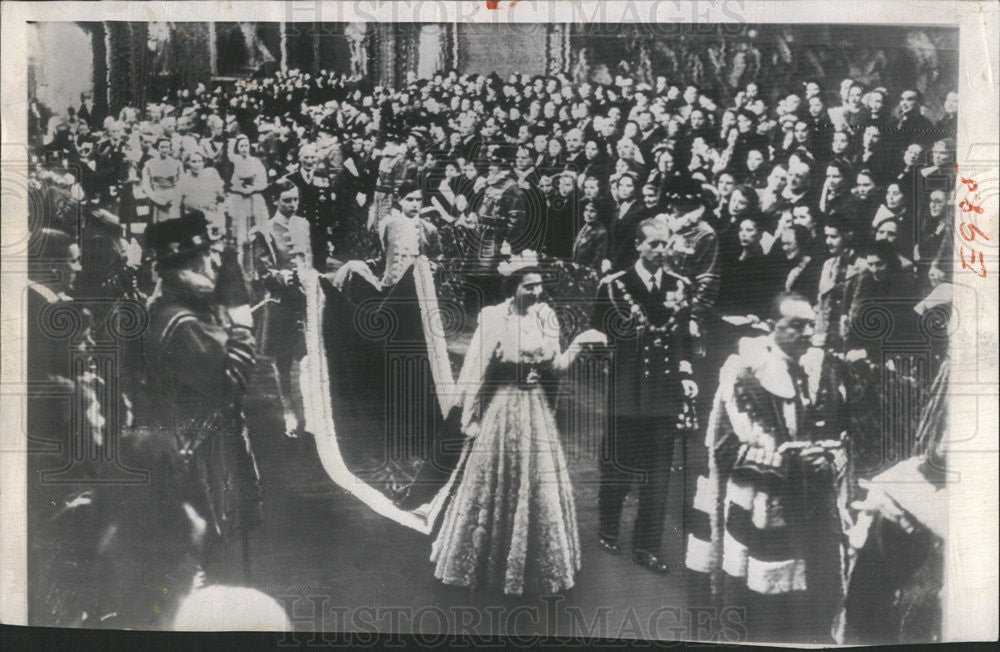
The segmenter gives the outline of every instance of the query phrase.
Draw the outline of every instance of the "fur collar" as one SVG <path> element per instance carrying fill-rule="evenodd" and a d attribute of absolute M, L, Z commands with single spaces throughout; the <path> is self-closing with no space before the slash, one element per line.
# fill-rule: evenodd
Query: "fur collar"
<path fill-rule="evenodd" d="M 739 343 L 738 355 L 742 362 L 740 366 L 749 371 L 758 379 L 764 389 L 777 397 L 788 400 L 794 399 L 796 395 L 794 383 L 788 369 L 788 360 L 774 342 L 772 336 L 763 336 L 754 338 L 742 338 Z"/>

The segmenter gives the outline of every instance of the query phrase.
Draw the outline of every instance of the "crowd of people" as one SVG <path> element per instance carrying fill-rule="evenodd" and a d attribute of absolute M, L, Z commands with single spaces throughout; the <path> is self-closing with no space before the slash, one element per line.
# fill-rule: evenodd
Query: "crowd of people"
<path fill-rule="evenodd" d="M 879 418 L 888 377 L 929 393 L 934 378 L 947 372 L 947 336 L 939 324 L 949 305 L 957 93 L 931 98 L 938 120 L 906 79 L 894 88 L 870 88 L 850 78 L 830 89 L 817 79 L 789 79 L 779 88 L 749 83 L 725 106 L 693 84 L 661 77 L 646 85 L 620 74 L 612 85 L 572 83 L 567 75 L 509 77 L 443 72 L 390 89 L 333 73 L 292 71 L 181 91 L 154 103 L 99 116 L 88 98 L 66 115 L 52 116 L 35 101 L 31 108 L 32 373 L 84 399 L 85 444 L 98 451 L 122 438 L 132 455 L 199 478 L 186 500 L 170 502 L 187 539 L 230 542 L 173 562 L 198 565 L 218 582 L 248 571 L 244 536 L 257 517 L 259 481 L 240 408 L 258 353 L 276 362 L 288 436 L 305 435 L 305 419 L 293 369 L 304 354 L 299 273 L 307 267 L 343 283 L 345 275 L 366 275 L 378 288 L 393 285 L 413 258 L 428 256 L 438 273 L 472 278 L 491 305 L 510 298 L 511 314 L 536 315 L 546 264 L 557 265 L 598 288 L 592 325 L 605 338 L 584 338 L 577 346 L 613 343 L 620 391 L 614 401 L 613 458 L 642 471 L 632 560 L 655 573 L 667 573 L 660 541 L 673 440 L 694 432 L 705 433 L 710 462 L 692 505 L 686 565 L 713 595 L 747 606 L 751 635 L 776 637 L 774 613 L 798 614 L 793 640 L 827 641 L 839 604 L 829 604 L 844 579 L 838 536 L 816 544 L 814 532 L 845 532 L 843 496 L 858 491 L 848 467 L 863 478 L 883 469 L 886 446 Z M 57 600 L 46 586 L 34 607 L 48 625 L 75 622 L 84 604 L 150 625 L 149 614 L 121 608 L 110 593 Z M 572 495 L 552 494 L 550 504 L 565 548 L 544 553 L 560 561 L 549 588 L 567 588 L 580 564 Z M 601 549 L 620 555 L 619 523 L 629 475 L 602 459 Z M 34 504 L 47 527 L 79 528 L 88 500 L 47 486 Z M 103 515 L 128 521 L 112 538 L 93 531 L 95 566 L 105 567 L 150 532 L 135 516 Z M 46 323 L 60 305 L 84 316 L 66 351 L 46 344 L 55 336 Z M 435 548 L 439 578 L 472 582 L 478 573 L 448 558 L 461 545 L 442 536 Z M 49 396 L 36 399 L 36 432 L 60 432 Z M 934 435 L 916 436 L 916 418 L 902 455 L 936 455 Z M 502 288 L 502 265 L 537 253 L 539 262 Z M 115 373 L 97 362 L 105 338 L 123 344 Z M 126 313 L 140 305 L 147 321 L 141 338 L 123 332 Z M 453 509 L 444 517 L 447 536 L 461 538 L 467 515 Z M 168 456 L 154 433 L 184 433 Z M 636 321 L 627 332 L 610 325 L 614 313 Z M 106 460 L 87 465 L 88 478 L 110 472 Z M 927 367 L 907 361 L 928 349 Z M 561 356 L 559 342 L 543 342 Z"/>

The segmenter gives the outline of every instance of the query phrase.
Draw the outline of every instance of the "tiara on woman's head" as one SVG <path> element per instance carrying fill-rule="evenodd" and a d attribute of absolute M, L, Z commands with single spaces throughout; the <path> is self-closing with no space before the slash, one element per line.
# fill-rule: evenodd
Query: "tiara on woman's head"
<path fill-rule="evenodd" d="M 521 270 L 531 268 L 538 268 L 541 264 L 536 252 L 529 250 L 524 250 L 519 254 L 511 257 L 498 265 L 498 272 L 504 276 L 509 276 Z"/>

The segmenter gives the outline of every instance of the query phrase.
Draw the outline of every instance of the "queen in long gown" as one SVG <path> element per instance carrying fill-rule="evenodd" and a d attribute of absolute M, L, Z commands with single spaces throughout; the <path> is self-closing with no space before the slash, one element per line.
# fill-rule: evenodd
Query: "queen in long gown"
<path fill-rule="evenodd" d="M 483 308 L 458 382 L 463 394 L 462 427 L 470 440 L 461 480 L 446 511 L 438 537 L 432 545 L 431 561 L 436 564 L 435 576 L 446 584 L 503 592 L 510 595 L 556 593 L 571 588 L 580 565 L 580 550 L 573 492 L 549 394 L 558 373 L 566 369 L 584 343 L 601 340 L 602 336 L 594 330 L 580 335 L 563 354 L 559 347 L 559 322 L 552 308 L 540 301 L 542 276 L 531 269 L 514 274 L 507 280 L 512 296 L 501 304 Z"/>

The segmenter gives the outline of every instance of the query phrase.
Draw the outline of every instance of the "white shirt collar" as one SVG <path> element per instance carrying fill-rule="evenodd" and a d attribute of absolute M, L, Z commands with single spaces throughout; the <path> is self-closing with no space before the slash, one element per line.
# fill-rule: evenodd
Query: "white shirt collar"
<path fill-rule="evenodd" d="M 660 283 L 662 279 L 662 269 L 658 269 L 655 274 L 648 271 L 642 263 L 641 260 L 637 260 L 634 267 L 641 280 L 642 280 L 648 291 L 652 291 L 654 277 L 657 283 Z"/>

